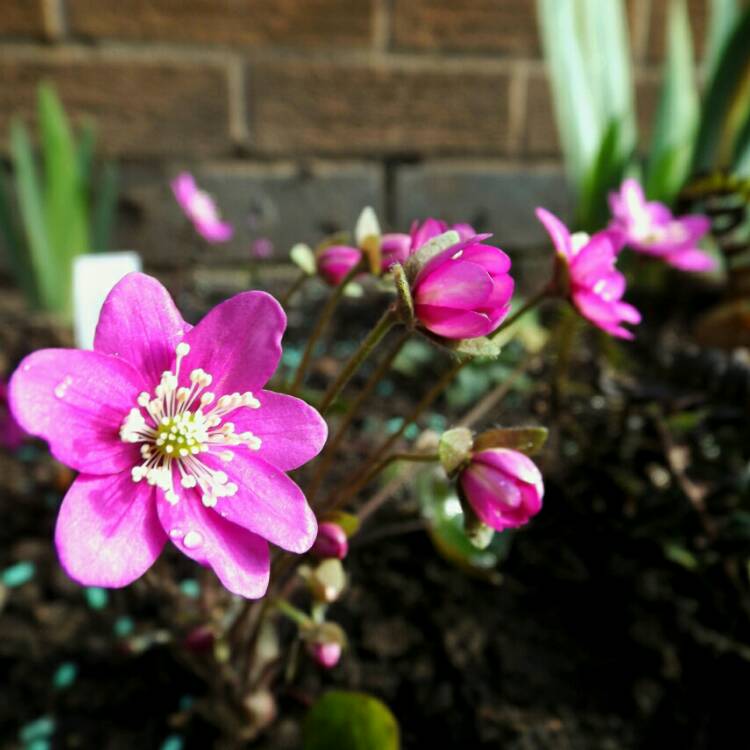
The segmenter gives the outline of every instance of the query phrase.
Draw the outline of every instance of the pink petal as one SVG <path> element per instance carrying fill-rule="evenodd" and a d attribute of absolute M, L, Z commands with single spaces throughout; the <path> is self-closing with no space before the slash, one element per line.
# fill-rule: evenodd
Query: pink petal
<path fill-rule="evenodd" d="M 593 235 L 584 247 L 573 257 L 570 266 L 574 282 L 579 282 L 588 286 L 595 282 L 599 276 L 611 271 L 615 263 L 616 252 L 608 233 L 603 232 Z"/>
<path fill-rule="evenodd" d="M 697 272 L 704 272 L 713 270 L 716 266 L 715 260 L 708 254 L 696 248 L 680 250 L 670 253 L 665 257 L 665 261 L 676 268 L 686 271 Z"/>
<path fill-rule="evenodd" d="M 543 482 L 541 473 L 535 463 L 526 455 L 518 451 L 500 448 L 478 452 L 474 457 L 474 461 L 494 467 L 512 477 L 516 477 L 524 482 L 533 486 L 543 493 Z"/>
<path fill-rule="evenodd" d="M 479 243 L 466 247 L 461 256 L 461 260 L 470 261 L 481 266 L 493 276 L 497 276 L 502 274 L 506 274 L 510 271 L 511 263 L 509 256 L 502 249 L 492 246 Z"/>
<path fill-rule="evenodd" d="M 678 217 L 674 220 L 680 223 L 691 238 L 691 244 L 696 242 L 706 234 L 708 233 L 711 227 L 711 221 L 708 216 L 697 214 L 692 214 Z"/>
<path fill-rule="evenodd" d="M 556 251 L 565 258 L 569 259 L 573 256 L 570 231 L 567 228 L 555 215 L 543 208 L 536 208 L 536 214 L 538 219 L 544 226 L 551 238 Z"/>
<path fill-rule="evenodd" d="M 36 352 L 23 359 L 10 381 L 10 404 L 15 417 L 25 430 L 48 441 L 52 453 L 58 460 L 79 471 L 98 475 L 109 474 L 128 469 L 138 463 L 139 452 L 136 446 L 120 441 L 119 430 L 129 411 L 136 406 L 137 395 L 146 387 L 140 374 L 127 362 L 98 352 L 47 348 Z"/>
<path fill-rule="evenodd" d="M 635 179 L 629 178 L 624 181 L 621 186 L 620 194 L 625 208 L 631 216 L 635 216 L 645 211 L 646 207 L 645 195 L 641 186 Z"/>
<path fill-rule="evenodd" d="M 639 324 L 642 318 L 640 313 L 636 308 L 629 304 L 624 302 L 617 302 L 617 313 L 620 319 L 625 322 L 631 324 Z"/>
<path fill-rule="evenodd" d="M 281 307 L 273 297 L 264 292 L 252 291 L 238 294 L 213 308 L 183 339 L 191 348 L 181 366 L 181 383 L 188 383 L 188 375 L 193 369 L 201 368 L 212 376 L 211 391 L 219 395 L 240 392 L 260 390 L 276 371 L 281 354 L 281 340 L 286 324 L 286 317 Z"/>
<path fill-rule="evenodd" d="M 160 494 L 157 501 L 157 510 L 161 524 L 173 543 L 187 556 L 199 563 L 210 567 L 228 591 L 240 596 L 253 599 L 262 597 L 266 593 L 270 571 L 270 559 L 268 545 L 262 538 L 226 520 L 213 510 L 203 506 L 198 493 L 194 490 L 180 490 L 180 500 L 173 506 Z"/>
<path fill-rule="evenodd" d="M 514 518 L 513 511 L 522 507 L 522 495 L 519 487 L 500 471 L 491 467 L 479 464 L 475 464 L 461 474 L 461 485 L 472 507 L 481 521 L 497 531 L 501 531 L 510 526 L 519 525 L 511 522 Z"/>
<path fill-rule="evenodd" d="M 386 270 L 395 263 L 402 263 L 408 258 L 411 245 L 411 239 L 410 235 L 401 233 L 392 233 L 381 236 L 381 262 L 382 270 Z"/>
<path fill-rule="evenodd" d="M 429 218 L 420 224 L 417 220 L 414 222 L 411 228 L 411 246 L 412 250 L 417 250 L 423 245 L 431 239 L 449 230 L 446 222 L 432 218 Z"/>
<path fill-rule="evenodd" d="M 108 476 L 96 477 L 84 474 L 77 478 L 65 496 L 58 515 L 55 532 L 55 541 L 61 564 L 71 578 L 85 586 L 123 587 L 143 575 L 157 559 L 166 541 L 166 536 L 157 516 L 153 488 L 146 483 L 134 483 L 128 470 Z"/>
<path fill-rule="evenodd" d="M 182 172 L 171 183 L 172 190 L 178 203 L 185 213 L 190 213 L 190 208 L 191 202 L 195 195 L 198 189 L 193 176 L 186 172 Z"/>
<path fill-rule="evenodd" d="M 226 420 L 234 424 L 236 433 L 250 431 L 262 440 L 261 449 L 255 453 L 260 458 L 279 469 L 287 471 L 297 468 L 314 458 L 321 450 L 327 438 L 327 424 L 316 410 L 300 399 L 287 395 L 265 390 L 255 394 L 261 404 L 260 409 L 241 408 L 228 415 Z"/>
<path fill-rule="evenodd" d="M 95 335 L 94 346 L 95 351 L 121 358 L 131 364 L 142 374 L 149 390 L 158 383 L 163 371 L 170 369 L 174 359 L 176 346 L 191 326 L 184 322 L 170 295 L 163 285 L 153 277 L 139 273 L 127 274 L 112 290 L 103 305 Z"/>
<path fill-rule="evenodd" d="M 255 455 L 244 446 L 233 451 L 233 458 L 228 464 L 208 455 L 203 459 L 207 466 L 223 470 L 240 489 L 233 497 L 219 499 L 213 512 L 220 513 L 227 520 L 242 527 L 291 552 L 303 553 L 310 549 L 317 534 L 317 521 L 300 488 L 283 472 Z"/>
<path fill-rule="evenodd" d="M 425 328 L 440 336 L 452 339 L 474 338 L 485 335 L 492 330 L 492 323 L 487 315 L 479 312 L 437 306 L 416 304 L 415 309 L 416 316 Z"/>
<path fill-rule="evenodd" d="M 482 306 L 492 292 L 493 284 L 490 275 L 480 266 L 460 258 L 456 260 L 447 260 L 436 268 L 417 285 L 414 291 L 414 297 L 416 305 L 433 305 L 471 310 Z"/>
<path fill-rule="evenodd" d="M 195 219 L 195 228 L 207 241 L 215 243 L 225 242 L 231 239 L 235 230 L 231 224 L 217 220 L 209 221 L 211 220 Z"/>

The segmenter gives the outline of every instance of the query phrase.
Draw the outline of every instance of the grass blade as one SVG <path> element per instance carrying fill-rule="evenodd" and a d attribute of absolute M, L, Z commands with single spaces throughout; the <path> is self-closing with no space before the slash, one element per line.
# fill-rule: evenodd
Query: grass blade
<path fill-rule="evenodd" d="M 34 279 L 28 256 L 25 251 L 24 242 L 14 217 L 6 186 L 6 175 L 4 170 L 0 169 L 0 229 L 7 252 L 7 256 L 12 275 L 32 306 L 36 306 L 38 302 Z"/>
<path fill-rule="evenodd" d="M 93 251 L 98 252 L 110 249 L 112 232 L 116 217 L 119 187 L 119 171 L 116 164 L 112 162 L 107 162 L 103 166 L 97 193 L 92 205 L 92 215 L 91 238 Z"/>

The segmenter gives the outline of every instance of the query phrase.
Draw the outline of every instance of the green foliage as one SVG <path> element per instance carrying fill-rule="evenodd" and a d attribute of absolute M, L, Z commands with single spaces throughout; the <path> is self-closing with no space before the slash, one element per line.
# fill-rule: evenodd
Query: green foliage
<path fill-rule="evenodd" d="M 303 725 L 303 750 L 331 750 L 335 748 L 350 750 L 397 750 L 400 746 L 398 723 L 392 713 L 380 700 L 364 693 L 344 691 L 330 691 L 321 697 L 308 712 Z"/>
<path fill-rule="evenodd" d="M 72 264 L 76 255 L 108 248 L 117 200 L 117 172 L 114 165 L 106 164 L 98 176 L 93 169 L 95 134 L 91 124 L 82 127 L 80 137 L 76 140 L 61 104 L 51 85 L 41 84 L 38 91 L 38 120 L 41 157 L 41 173 L 35 157 L 32 140 L 24 123 L 15 117 L 11 122 L 10 146 L 15 202 L 8 193 L 4 174 L 0 174 L 0 235 L 6 248 L 10 267 L 18 284 L 32 305 L 67 316 L 71 313 Z"/>

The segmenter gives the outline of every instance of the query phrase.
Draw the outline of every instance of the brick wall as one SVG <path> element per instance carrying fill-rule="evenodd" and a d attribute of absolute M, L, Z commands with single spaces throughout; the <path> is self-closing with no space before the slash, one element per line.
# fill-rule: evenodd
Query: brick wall
<path fill-rule="evenodd" d="M 436 214 L 495 231 L 501 244 L 527 256 L 543 239 L 530 211 L 540 202 L 565 214 L 569 204 L 559 164 L 559 149 L 537 36 L 534 0 L 1 0 L 0 27 L 0 133 L 6 134 L 11 113 L 32 114 L 36 83 L 43 78 L 54 81 L 69 111 L 97 118 L 102 145 L 123 164 L 124 180 L 119 243 L 142 251 L 149 266 L 167 271 L 187 262 L 235 265 L 247 258 L 253 238 L 270 236 L 280 258 L 297 239 L 313 241 L 329 230 L 351 226 L 361 205 L 371 203 L 392 226 L 406 227 L 412 217 Z M 167 188 L 168 178 L 184 166 L 196 172 L 240 230 L 230 247 L 208 251 L 187 231 Z M 630 0 L 627 11 L 638 70 L 638 97 L 646 109 L 653 104 L 661 56 L 667 0 Z M 704 34 L 706 0 L 689 0 L 697 40 Z"/>

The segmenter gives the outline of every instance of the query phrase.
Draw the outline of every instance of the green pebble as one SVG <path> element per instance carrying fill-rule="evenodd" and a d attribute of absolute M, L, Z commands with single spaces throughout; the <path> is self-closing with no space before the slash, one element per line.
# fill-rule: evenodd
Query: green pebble
<path fill-rule="evenodd" d="M 404 421 L 402 417 L 393 417 L 385 422 L 385 427 L 386 431 L 390 434 L 395 434 L 401 427 Z"/>
<path fill-rule="evenodd" d="M 410 423 L 406 428 L 404 432 L 404 436 L 409 440 L 414 440 L 419 434 L 419 429 L 416 423 Z"/>
<path fill-rule="evenodd" d="M 135 625 L 134 621 L 129 616 L 122 616 L 117 619 L 114 625 L 114 631 L 117 636 L 123 638 L 129 636 L 134 631 Z"/>
<path fill-rule="evenodd" d="M 35 563 L 23 561 L 11 566 L 5 569 L 2 573 L 2 582 L 6 587 L 11 588 L 20 586 L 31 580 L 35 574 Z"/>
<path fill-rule="evenodd" d="M 55 720 L 50 716 L 43 716 L 25 725 L 20 729 L 19 738 L 22 743 L 30 743 L 35 740 L 43 739 L 53 733 L 55 729 Z"/>
<path fill-rule="evenodd" d="M 24 746 L 24 750 L 51 750 L 51 745 L 49 741 L 45 739 L 37 739 L 32 741 Z"/>
<path fill-rule="evenodd" d="M 66 688 L 73 684 L 78 674 L 78 666 L 73 662 L 65 662 L 59 666 L 54 675 L 53 682 L 55 688 L 61 690 Z"/>
<path fill-rule="evenodd" d="M 90 587 L 86 589 L 86 597 L 89 607 L 95 610 L 100 610 L 107 606 L 109 599 L 109 595 L 106 589 L 98 587 Z"/>
<path fill-rule="evenodd" d="M 184 742 L 181 736 L 174 734 L 167 737 L 164 742 L 161 746 L 160 750 L 182 750 Z"/>
<path fill-rule="evenodd" d="M 201 588 L 199 582 L 194 579 L 185 579 L 180 582 L 180 591 L 187 597 L 197 599 L 200 595 Z"/>

